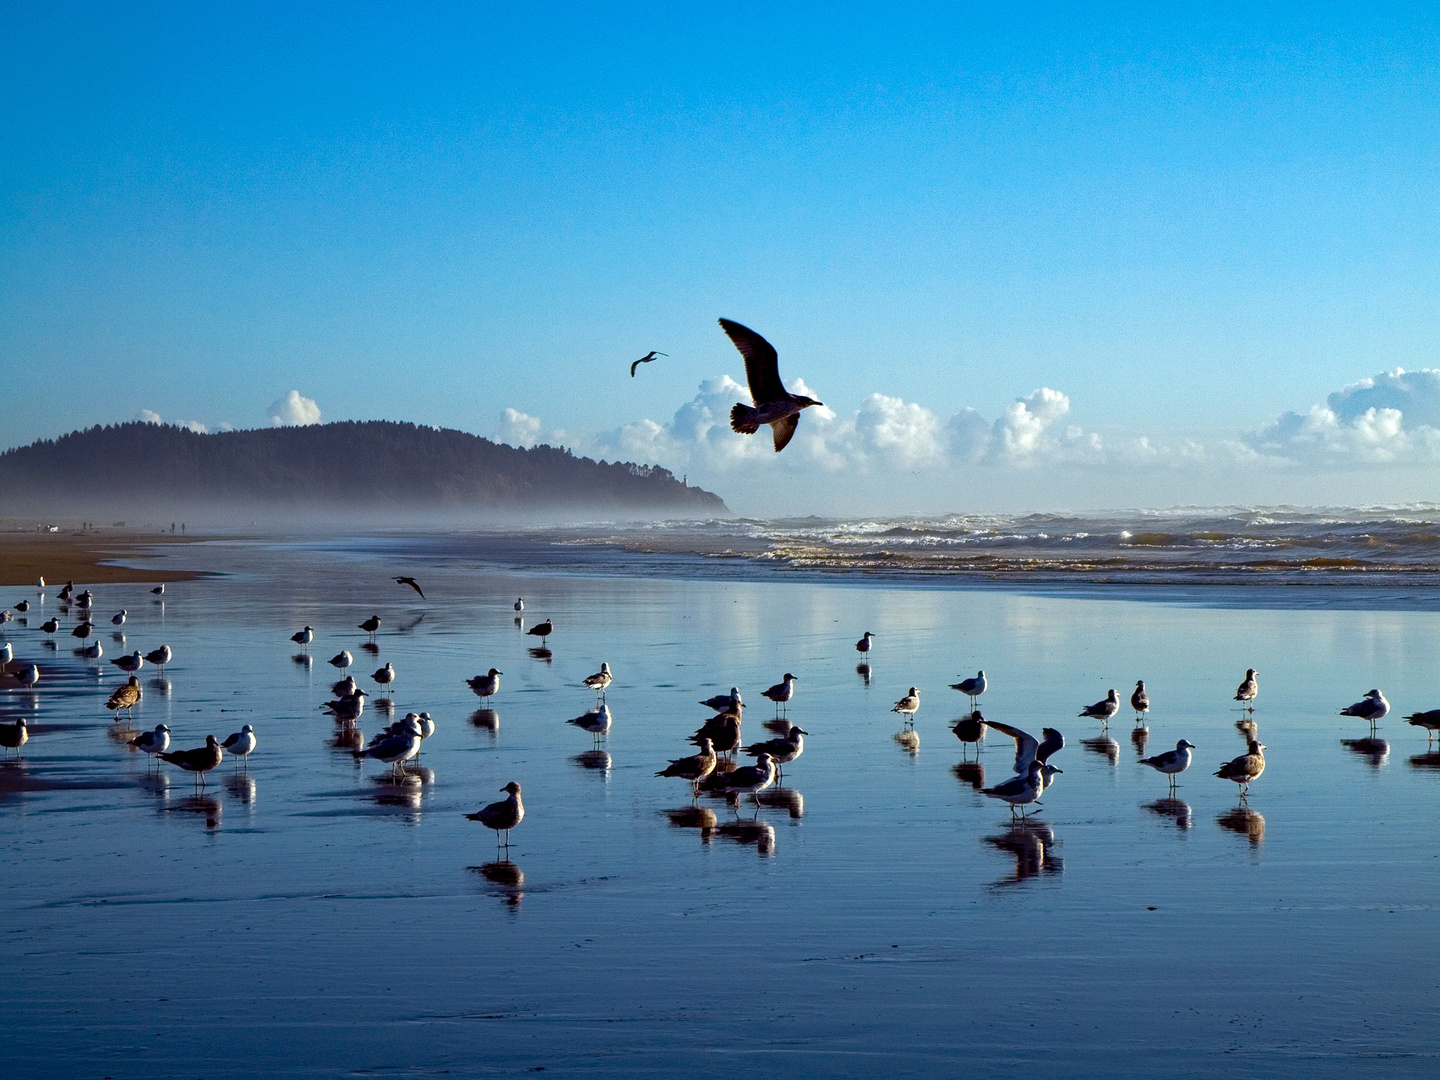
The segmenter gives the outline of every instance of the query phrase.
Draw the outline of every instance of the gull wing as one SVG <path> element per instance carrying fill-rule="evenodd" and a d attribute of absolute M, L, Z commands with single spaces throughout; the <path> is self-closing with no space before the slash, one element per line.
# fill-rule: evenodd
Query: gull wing
<path fill-rule="evenodd" d="M 1014 766 L 1014 772 L 1021 775 L 1028 773 L 1030 762 L 1036 759 L 1039 743 L 1033 736 L 1016 727 L 987 719 L 986 725 L 1014 739 L 1016 744 L 1016 754 Z"/>
<path fill-rule="evenodd" d="M 797 413 L 771 423 L 773 434 L 774 448 L 777 453 L 785 447 L 793 436 L 798 426 L 799 414 Z"/>
<path fill-rule="evenodd" d="M 632 362 L 630 371 L 631 377 L 634 378 L 639 364 L 646 361 L 642 359 Z"/>
<path fill-rule="evenodd" d="M 1035 754 L 1035 759 L 1043 764 L 1047 763 L 1050 757 L 1064 747 L 1064 737 L 1058 730 L 1051 728 L 1045 728 L 1042 732 L 1044 737 Z"/>
<path fill-rule="evenodd" d="M 778 356 L 775 349 L 761 336 L 743 325 L 722 318 L 718 322 L 744 358 L 749 389 L 755 405 L 780 400 L 787 396 L 778 373 Z"/>

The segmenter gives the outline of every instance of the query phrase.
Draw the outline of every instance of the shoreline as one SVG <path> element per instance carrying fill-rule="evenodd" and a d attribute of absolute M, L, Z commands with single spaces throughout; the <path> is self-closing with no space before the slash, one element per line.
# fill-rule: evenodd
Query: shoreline
<path fill-rule="evenodd" d="M 82 532 L 75 530 L 55 533 L 17 530 L 0 532 L 0 587 L 32 587 L 42 574 L 49 586 L 57 588 L 69 580 L 81 585 L 119 583 L 162 583 L 196 579 L 201 572 L 152 569 L 113 565 L 111 561 L 140 555 L 144 549 L 162 545 L 198 543 L 211 537 L 194 535 L 176 536 L 100 529 Z"/>

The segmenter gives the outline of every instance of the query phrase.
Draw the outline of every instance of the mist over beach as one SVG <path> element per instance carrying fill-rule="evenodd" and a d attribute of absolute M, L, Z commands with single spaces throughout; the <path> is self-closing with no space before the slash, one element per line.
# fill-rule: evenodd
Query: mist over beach
<path fill-rule="evenodd" d="M 246 2 L 218 9 L 61 3 L 0 14 L 7 159 L 0 243 L 0 983 L 8 1077 L 330 1077 L 338 1074 L 803 1077 L 1431 1077 L 1440 1058 L 1435 962 L 1440 772 L 1440 274 L 1436 262 L 1437 17 L 1413 7 L 1162 10 L 754 5 L 688 11 L 633 4 L 338 6 Z"/>

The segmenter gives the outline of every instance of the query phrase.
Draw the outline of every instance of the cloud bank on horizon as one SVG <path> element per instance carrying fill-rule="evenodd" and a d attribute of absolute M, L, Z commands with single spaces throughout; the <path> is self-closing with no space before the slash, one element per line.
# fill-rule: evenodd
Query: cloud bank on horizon
<path fill-rule="evenodd" d="M 1213 469 L 1241 467 L 1358 469 L 1440 463 L 1440 369 L 1394 369 L 1343 387 L 1304 412 L 1287 412 L 1257 431 L 1217 433 L 1209 443 L 1150 434 L 1110 438 L 1068 421 L 1072 400 L 1062 391 L 1043 386 L 1013 401 L 992 421 L 968 406 L 947 417 L 921 404 L 873 392 L 845 416 L 826 406 L 807 409 L 790 448 L 776 456 L 768 439 L 737 435 L 728 424 L 730 406 L 750 399 L 746 388 L 726 374 L 703 380 L 696 395 L 664 423 L 646 418 L 583 436 L 545 428 L 543 418 L 507 407 L 496 438 L 513 445 L 562 444 L 582 453 L 651 463 L 719 478 L 741 467 L 764 467 L 790 473 L 836 473 L 940 472 L 968 467 L 1013 470 L 1059 467 L 1078 470 Z M 793 393 L 819 396 L 802 378 L 792 379 Z"/>

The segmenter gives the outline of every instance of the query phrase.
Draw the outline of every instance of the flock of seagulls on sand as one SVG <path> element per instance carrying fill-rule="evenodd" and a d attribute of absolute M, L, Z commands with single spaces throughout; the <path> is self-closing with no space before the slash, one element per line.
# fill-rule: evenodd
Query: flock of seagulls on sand
<path fill-rule="evenodd" d="M 774 705 L 774 718 L 765 724 L 772 737 L 746 744 L 741 734 L 745 703 L 738 685 L 699 702 L 711 713 L 688 740 L 698 751 L 672 760 L 654 775 L 684 780 L 695 802 L 704 794 L 724 797 L 736 807 L 747 796 L 758 809 L 760 793 L 782 781 L 784 769 L 803 756 L 809 732 L 787 720 L 799 679 L 787 671 L 780 681 L 760 693 Z M 950 685 L 969 699 L 969 711 L 950 727 L 967 752 L 993 731 L 1015 742 L 1012 775 L 979 791 L 1008 805 L 1012 815 L 1026 816 L 1063 771 L 1050 760 L 1066 746 L 1061 731 L 1046 726 L 1039 739 L 1018 727 L 983 717 L 978 705 L 990 686 L 983 669 Z M 322 706 L 353 738 L 355 759 L 383 762 L 399 777 L 436 730 L 429 712 L 412 712 L 380 731 L 364 745 L 354 725 L 364 712 L 367 692 L 347 670 L 354 664 L 354 653 L 344 648 L 328 661 L 344 676 L 331 686 L 335 698 Z M 745 421 L 773 425 L 778 450 L 792 436 L 798 411 L 814 401 L 790 398 L 779 385 L 773 349 L 747 328 L 722 320 L 722 325 L 745 356 L 758 403 L 775 408 L 750 410 Z M 165 762 L 194 775 L 198 788 L 228 754 L 241 768 L 258 747 L 257 734 L 249 723 L 223 739 L 208 734 L 202 747 L 171 749 L 171 729 L 163 723 L 128 740 L 128 744 L 156 764 Z M 1236 783 L 1242 804 L 1267 765 L 1254 714 L 1259 691 L 1257 670 L 1248 669 L 1234 696 L 1248 718 L 1236 722 L 1247 740 L 1247 752 L 1220 765 L 1214 776 Z M 140 704 L 144 693 L 137 673 L 148 663 L 162 669 L 175 658 L 169 644 L 145 653 L 135 650 L 109 661 L 129 678 L 113 688 L 104 705 L 118 720 Z M 614 722 L 605 697 L 615 678 L 609 662 L 581 681 L 595 696 L 594 705 L 566 722 L 591 735 L 596 752 Z M 495 831 L 497 845 L 508 846 L 510 833 L 526 815 L 518 781 L 504 786 L 506 797 L 466 816 Z M 94 595 L 68 583 L 60 592 L 62 614 L 75 607 L 79 620 L 70 633 L 83 643 L 76 653 L 95 660 L 102 655 L 98 640 L 92 644 Z M 38 664 L 16 660 L 11 642 L 0 643 L 0 685 L 34 693 L 41 679 Z M 1196 745 L 1181 737 L 1173 749 L 1138 761 L 1166 777 L 1173 796 L 1179 776 L 1190 768 Z M 1339 714 L 1367 721 L 1372 732 L 1391 707 L 1380 689 L 1373 689 Z M 903 718 L 905 730 L 896 738 L 918 747 L 913 725 L 921 706 L 921 688 L 912 685 L 891 709 Z M 1103 699 L 1080 709 L 1078 715 L 1107 725 L 1120 712 L 1119 694 L 1112 687 Z M 25 718 L 0 726 L 0 745 L 7 753 L 19 751 L 31 738 Z M 500 693 L 503 671 L 492 668 L 465 682 L 486 703 Z M 1130 699 L 1138 728 L 1150 713 L 1151 701 L 1144 680 L 1137 680 Z M 1440 709 L 1408 715 L 1408 723 L 1425 730 L 1431 743 L 1440 727 Z M 877 635 L 867 630 L 854 646 L 866 662 L 858 669 L 867 675 Z M 388 661 L 369 677 L 379 688 L 390 688 L 399 675 Z M 556 624 L 549 617 L 524 632 L 541 639 L 542 651 Z M 356 626 L 373 643 L 384 622 L 373 614 Z M 316 641 L 316 628 L 306 625 L 289 639 L 306 650 Z M 110 619 L 119 641 L 131 615 L 123 608 Z M 51 641 L 61 628 L 58 616 L 42 621 L 39 628 Z M 415 578 L 398 575 L 391 580 L 425 597 Z M 28 598 L 13 606 L 23 616 L 31 609 Z M 525 611 L 524 598 L 515 599 L 514 611 Z M 14 621 L 10 611 L 3 611 L 0 624 Z M 740 753 L 755 760 L 739 764 Z"/>

